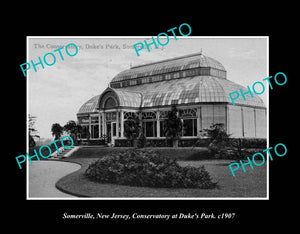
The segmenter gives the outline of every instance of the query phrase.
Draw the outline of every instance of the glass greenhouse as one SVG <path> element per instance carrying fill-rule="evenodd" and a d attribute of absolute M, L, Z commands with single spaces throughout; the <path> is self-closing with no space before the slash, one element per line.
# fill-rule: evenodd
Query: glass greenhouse
<path fill-rule="evenodd" d="M 124 121 L 132 119 L 137 116 L 141 119 L 143 132 L 147 139 L 164 139 L 163 122 L 172 105 L 176 105 L 183 124 L 181 138 L 199 138 L 201 130 L 209 128 L 212 124 L 223 123 L 227 132 L 233 137 L 258 138 L 267 138 L 266 108 L 261 98 L 256 95 L 252 98 L 242 99 L 237 99 L 233 106 L 228 93 L 241 89 L 247 92 L 246 88 L 227 79 L 226 71 L 222 64 L 216 60 L 200 53 L 175 58 L 147 64 L 133 67 L 118 74 L 112 79 L 109 86 L 103 93 L 92 98 L 82 105 L 77 114 L 78 120 L 83 130 L 80 138 L 100 139 L 106 135 L 110 142 L 114 143 L 116 139 L 124 139 Z"/>

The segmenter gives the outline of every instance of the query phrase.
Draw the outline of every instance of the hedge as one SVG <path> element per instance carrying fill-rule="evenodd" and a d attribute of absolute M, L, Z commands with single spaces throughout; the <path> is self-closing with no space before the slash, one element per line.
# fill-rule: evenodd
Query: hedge
<path fill-rule="evenodd" d="M 179 147 L 208 147 L 211 141 L 209 138 L 182 138 L 184 139 L 179 139 L 178 144 Z M 243 148 L 266 148 L 267 143 L 265 138 L 240 138 L 241 139 Z M 172 142 L 171 140 L 163 139 L 146 139 L 146 142 L 145 147 L 172 147 Z M 132 147 L 132 141 L 127 139 L 116 139 L 115 142 L 115 147 Z M 234 142 L 238 140 L 239 138 L 231 138 L 230 137 L 229 142 Z"/>

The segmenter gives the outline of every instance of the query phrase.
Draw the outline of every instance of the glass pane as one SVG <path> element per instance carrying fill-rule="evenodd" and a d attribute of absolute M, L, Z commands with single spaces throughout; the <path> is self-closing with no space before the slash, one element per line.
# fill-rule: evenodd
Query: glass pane
<path fill-rule="evenodd" d="M 115 136 L 116 136 L 116 123 L 112 123 L 113 131 L 112 135 Z"/>
<path fill-rule="evenodd" d="M 241 107 L 239 106 L 228 105 L 229 113 L 228 120 L 229 118 L 229 129 L 228 133 L 231 134 L 231 137 L 239 137 L 243 136 L 242 129 L 242 124 L 241 111 Z"/>
<path fill-rule="evenodd" d="M 165 137 L 164 128 L 164 121 L 160 121 L 160 137 Z"/>
<path fill-rule="evenodd" d="M 105 108 L 109 108 L 117 106 L 117 105 L 114 99 L 112 98 L 108 98 L 105 103 L 104 106 Z"/>
<path fill-rule="evenodd" d="M 243 107 L 243 111 L 244 125 L 244 136 L 247 137 L 255 137 L 255 128 L 254 109 L 252 108 Z"/>
<path fill-rule="evenodd" d="M 201 107 L 202 123 L 202 130 L 207 129 L 211 128 L 210 127 L 213 123 L 213 105 L 205 105 Z"/>
<path fill-rule="evenodd" d="M 183 121 L 183 136 L 193 136 L 193 119 L 186 119 L 184 120 Z"/>
<path fill-rule="evenodd" d="M 266 138 L 267 134 L 266 125 L 266 110 L 260 109 L 256 109 L 255 112 L 256 112 L 255 114 L 256 132 L 256 137 L 262 138 Z"/>
<path fill-rule="evenodd" d="M 92 136 L 90 137 L 95 138 L 99 138 L 99 125 L 92 125 L 92 129 L 91 127 L 92 133 L 91 134 Z"/>
<path fill-rule="evenodd" d="M 193 119 L 193 127 L 194 129 L 193 134 L 194 132 L 193 136 L 197 136 L 197 119 Z"/>
<path fill-rule="evenodd" d="M 148 122 L 143 122 L 143 130 L 146 137 L 156 137 L 157 135 L 157 125 L 156 121 L 146 121 Z"/>
<path fill-rule="evenodd" d="M 86 138 L 87 136 L 88 126 L 82 126 L 81 137 L 82 138 Z"/>
<path fill-rule="evenodd" d="M 87 116 L 83 117 L 78 117 L 78 120 L 79 124 L 88 124 L 89 122 L 89 117 Z"/>
<path fill-rule="evenodd" d="M 92 115 L 91 120 L 92 125 L 94 123 L 98 123 L 99 121 L 99 117 L 97 116 L 93 116 Z"/>
<path fill-rule="evenodd" d="M 153 123 L 155 122 L 146 122 L 146 137 L 154 137 L 154 124 Z"/>
<path fill-rule="evenodd" d="M 226 126 L 226 112 L 225 105 L 222 106 L 216 105 L 214 107 L 214 124 L 220 124 L 218 123 L 224 124 L 225 128 Z"/>

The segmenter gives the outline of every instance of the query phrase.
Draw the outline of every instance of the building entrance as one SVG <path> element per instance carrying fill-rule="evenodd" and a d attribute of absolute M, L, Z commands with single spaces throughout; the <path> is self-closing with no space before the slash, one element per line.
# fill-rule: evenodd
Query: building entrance
<path fill-rule="evenodd" d="M 106 125 L 106 134 L 108 139 L 108 143 L 110 143 L 114 144 L 115 139 L 117 136 L 117 126 L 116 122 L 107 122 Z"/>

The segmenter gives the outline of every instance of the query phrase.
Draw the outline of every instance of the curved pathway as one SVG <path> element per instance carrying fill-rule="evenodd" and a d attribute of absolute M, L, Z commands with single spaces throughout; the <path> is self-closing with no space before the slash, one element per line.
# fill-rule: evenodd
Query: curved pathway
<path fill-rule="evenodd" d="M 66 175 L 71 173 L 81 168 L 79 164 L 67 162 L 59 161 L 54 161 L 47 160 L 43 161 L 35 161 L 31 164 L 28 164 L 29 168 L 29 176 L 28 181 L 29 185 L 29 198 L 52 198 L 69 197 L 73 197 L 73 196 L 62 192 L 55 187 L 55 183 L 61 178 Z"/>

